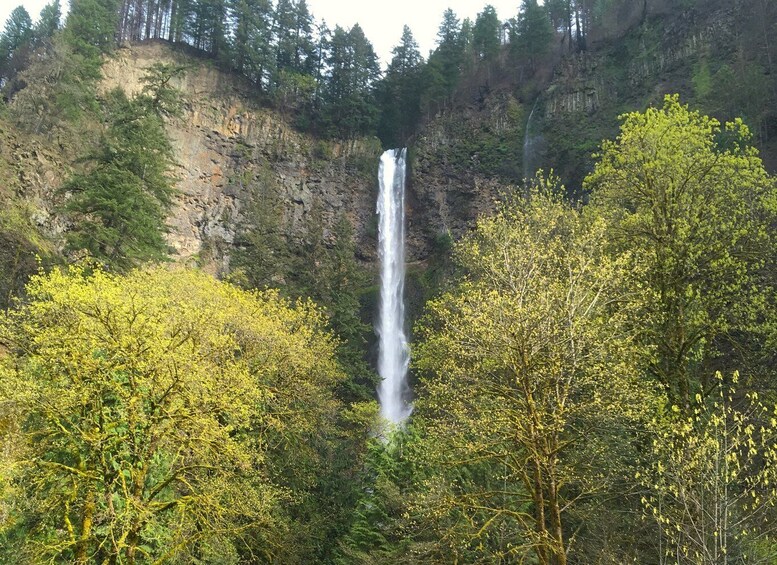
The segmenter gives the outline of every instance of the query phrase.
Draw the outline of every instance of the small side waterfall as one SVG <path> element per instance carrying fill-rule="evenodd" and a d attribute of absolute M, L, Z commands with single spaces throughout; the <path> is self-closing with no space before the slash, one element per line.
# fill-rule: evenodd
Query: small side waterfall
<path fill-rule="evenodd" d="M 525 131 L 523 149 L 523 173 L 524 179 L 529 179 L 533 177 L 535 172 L 531 162 L 532 161 L 534 140 L 531 135 L 531 125 L 533 116 L 540 98 L 537 96 L 527 121 Z"/>
<path fill-rule="evenodd" d="M 405 277 L 404 238 L 405 167 L 406 149 L 385 151 L 380 159 L 377 210 L 379 217 L 379 256 L 381 264 L 380 307 L 378 324 L 376 330 L 379 340 L 378 372 L 381 379 L 378 389 L 382 417 L 395 424 L 400 424 L 413 412 L 409 399 L 410 393 L 407 377 L 409 362 L 409 350 L 404 329 L 404 281 Z"/>

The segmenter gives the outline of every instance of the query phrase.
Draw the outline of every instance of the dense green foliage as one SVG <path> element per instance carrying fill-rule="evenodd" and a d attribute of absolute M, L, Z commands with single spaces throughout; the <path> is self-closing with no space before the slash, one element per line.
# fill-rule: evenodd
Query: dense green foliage
<path fill-rule="evenodd" d="M 654 353 L 649 369 L 675 403 L 687 407 L 695 392 L 706 390 L 715 370 L 749 369 L 753 356 L 748 354 L 749 342 L 763 342 L 758 322 L 771 315 L 773 284 L 759 275 L 773 249 L 774 183 L 767 175 L 756 150 L 748 145 L 751 136 L 742 121 L 727 123 L 723 129 L 717 121 L 681 106 L 677 97 L 667 98 L 663 107 L 626 115 L 617 141 L 604 143 L 594 171 L 586 180 L 586 187 L 593 193 L 592 209 L 608 218 L 613 227 L 608 240 L 615 253 L 629 253 L 633 266 L 621 283 L 634 289 L 632 296 L 642 312 L 640 331 Z"/>
<path fill-rule="evenodd" d="M 0 37 L 0 79 L 6 79 L 11 74 L 12 58 L 17 51 L 25 44 L 29 42 L 32 36 L 32 22 L 28 13 L 23 6 L 18 6 L 11 14 L 5 25 L 5 29 Z"/>
<path fill-rule="evenodd" d="M 543 7 L 538 5 L 537 0 L 524 0 L 516 25 L 513 30 L 513 35 L 511 43 L 511 49 L 513 54 L 520 57 L 525 57 L 534 62 L 536 58 L 545 54 L 549 49 L 553 34 L 550 22 Z"/>
<path fill-rule="evenodd" d="M 111 50 L 117 42 L 157 38 L 194 47 L 212 57 L 217 63 L 246 77 L 266 99 L 301 128 L 321 135 L 347 139 L 360 136 L 379 134 L 386 145 L 403 145 L 418 127 L 421 110 L 435 111 L 452 101 L 463 78 L 476 75 L 479 67 L 497 64 L 505 25 L 512 28 L 511 37 L 522 37 L 523 31 L 501 20 L 492 6 L 485 6 L 474 23 L 467 19 L 461 21 L 451 9 L 444 12 L 438 35 L 438 44 L 426 65 L 408 27 L 404 30 L 383 77 L 373 47 L 357 23 L 348 30 L 337 26 L 332 30 L 315 20 L 304 0 L 169 0 L 165 2 L 148 2 L 141 0 L 73 0 L 63 33 L 78 83 L 95 78 L 102 54 Z M 28 51 L 35 46 L 30 39 L 44 33 L 49 37 L 57 30 L 51 18 L 59 10 L 56 3 L 45 10 L 35 30 L 24 9 L 19 7 L 3 32 L 0 50 L 0 79 L 12 81 L 27 68 Z M 549 17 L 541 8 L 537 14 L 549 27 Z M 48 57 L 57 51 L 49 45 Z M 10 63 L 18 53 L 18 62 Z"/>
<path fill-rule="evenodd" d="M 345 548 L 354 561 L 374 563 L 667 563 L 773 562 L 777 545 L 774 528 L 776 494 L 775 371 L 769 350 L 775 336 L 772 281 L 774 209 L 777 186 L 765 172 L 742 122 L 721 125 L 667 96 L 663 107 L 624 115 L 619 138 L 604 142 L 594 171 L 586 181 L 593 198 L 581 209 L 566 202 L 557 178 L 539 176 L 523 190 L 508 191 L 495 217 L 481 219 L 476 230 L 453 248 L 461 274 L 445 293 L 427 304 L 427 313 L 416 328 L 415 365 L 420 377 L 416 407 L 407 430 L 394 436 L 383 454 L 389 459 L 371 458 L 373 487 L 365 495 Z"/>
<path fill-rule="evenodd" d="M 20 174 L 2 154 L 0 197 L 0 549 L 1 562 L 442 564 L 457 563 L 628 563 L 663 564 L 774 563 L 777 555 L 777 461 L 775 249 L 777 190 L 752 143 L 766 145 L 773 134 L 773 55 L 768 28 L 756 38 L 715 37 L 682 69 L 694 70 L 684 85 L 698 112 L 671 95 L 655 107 L 623 114 L 617 136 L 616 108 L 647 106 L 635 92 L 659 56 L 661 29 L 649 18 L 598 62 L 602 110 L 588 119 L 582 110 L 542 115 L 543 100 L 534 104 L 553 57 L 591 47 L 617 15 L 648 6 L 634 0 L 526 0 L 506 23 L 487 5 L 473 22 L 444 11 L 436 48 L 425 62 L 407 26 L 384 74 L 361 27 L 327 29 L 316 23 L 304 0 L 73 0 L 64 30 L 59 30 L 59 3 L 47 5 L 37 23 L 17 8 L 0 36 L 1 125 L 64 146 L 77 160 L 62 191 L 64 261 L 92 256 L 78 267 L 51 269 L 54 247 L 43 239 L 27 205 L 18 198 Z M 271 155 L 237 144 L 232 182 L 245 195 L 226 284 L 200 273 L 158 266 L 166 259 L 165 222 L 174 192 L 166 124 L 182 107 L 172 83 L 180 68 L 155 64 L 138 96 L 96 90 L 102 57 L 120 41 L 152 38 L 189 45 L 244 76 L 285 119 L 312 133 L 352 140 L 377 133 L 386 145 L 406 144 L 424 119 L 434 119 L 441 167 L 447 178 L 496 177 L 508 181 L 493 217 L 484 217 L 458 242 L 439 234 L 430 261 L 409 268 L 415 303 L 437 290 L 413 332 L 415 411 L 404 429 L 386 431 L 377 420 L 371 355 L 372 277 L 357 261 L 350 210 L 335 215 L 314 197 L 294 231 Z M 531 108 L 538 108 L 530 133 L 548 131 L 546 159 L 558 159 L 579 198 L 573 202 L 552 172 L 521 183 L 523 145 Z M 753 18 L 774 14 L 770 3 L 754 0 L 736 4 L 759 7 Z M 704 2 L 682 1 L 684 17 L 694 17 Z M 576 52 L 564 65 L 587 65 L 588 58 Z M 614 133 L 591 158 L 604 130 Z"/>
<path fill-rule="evenodd" d="M 371 328 L 365 321 L 365 304 L 371 277 L 356 261 L 353 228 L 346 216 L 339 216 L 329 239 L 324 237 L 324 226 L 320 206 L 315 207 L 307 217 L 305 239 L 296 245 L 289 240 L 277 187 L 270 174 L 264 174 L 251 182 L 249 188 L 253 194 L 245 224 L 240 227 L 234 260 L 233 280 L 248 288 L 276 288 L 290 298 L 312 298 L 327 311 L 332 329 L 343 342 L 338 355 L 349 377 L 340 392 L 349 401 L 370 399 L 375 382 L 374 372 L 366 365 L 365 356 Z"/>
<path fill-rule="evenodd" d="M 392 51 L 392 58 L 387 68 L 383 79 L 378 86 L 377 95 L 382 110 L 378 127 L 378 136 L 389 146 L 401 146 L 415 130 L 420 120 L 422 83 L 423 61 L 416 42 L 409 27 L 404 26 L 400 43 Z"/>
<path fill-rule="evenodd" d="M 3 561 L 14 553 L 20 562 L 37 563 L 49 559 L 86 563 L 118 560 L 129 563 L 159 559 L 229 563 L 254 552 L 267 558 L 292 551 L 269 540 L 285 530 L 286 507 L 307 488 L 301 480 L 283 476 L 283 460 L 293 452 L 296 465 L 310 458 L 303 438 L 330 428 L 336 406 L 331 390 L 342 377 L 334 360 L 334 342 L 324 330 L 322 314 L 309 304 L 291 305 L 272 292 L 249 294 L 194 272 L 156 270 L 136 271 L 125 277 L 73 269 L 34 278 L 28 288 L 28 304 L 1 321 L 0 334 L 5 349 L 2 368 L 2 420 L 15 464 L 3 465 L 2 490 L 16 501 L 4 499 Z"/>
<path fill-rule="evenodd" d="M 76 223 L 68 234 L 68 246 L 72 251 L 84 250 L 105 263 L 122 270 L 152 259 L 162 260 L 167 253 L 163 236 L 166 217 L 173 190 L 169 170 L 172 160 L 172 150 L 162 120 L 163 112 L 175 111 L 175 96 L 168 84 L 171 76 L 178 73 L 179 69 L 157 66 L 147 78 L 147 92 L 129 100 L 120 88 L 110 93 L 106 100 L 107 127 L 96 154 L 90 156 L 94 164 L 85 172 L 76 174 L 62 188 L 72 194 L 65 207 Z"/>
<path fill-rule="evenodd" d="M 452 291 L 431 302 L 420 330 L 422 344 L 417 349 L 417 366 L 428 375 L 420 395 L 416 422 L 437 444 L 440 470 L 433 469 L 427 483 L 430 492 L 421 501 L 424 512 L 472 515 L 470 530 L 454 523 L 454 541 L 463 553 L 476 539 L 484 559 L 512 560 L 533 551 L 541 563 L 566 563 L 567 544 L 563 524 L 576 509 L 577 499 L 602 497 L 618 478 L 606 464 L 588 467 L 587 460 L 614 462 L 618 457 L 617 436 L 639 425 L 640 411 L 631 408 L 652 404 L 648 391 L 639 389 L 637 370 L 630 361 L 639 357 L 625 323 L 634 313 L 628 308 L 612 308 L 624 298 L 621 283 L 627 264 L 622 260 L 614 261 L 605 253 L 606 227 L 602 220 L 588 224 L 541 178 L 526 198 L 505 206 L 495 217 L 480 221 L 475 235 L 456 247 L 457 259 L 470 276 Z M 470 459 L 475 467 L 498 470 L 498 485 L 487 476 L 461 485 L 445 467 L 449 465 L 467 467 Z"/>

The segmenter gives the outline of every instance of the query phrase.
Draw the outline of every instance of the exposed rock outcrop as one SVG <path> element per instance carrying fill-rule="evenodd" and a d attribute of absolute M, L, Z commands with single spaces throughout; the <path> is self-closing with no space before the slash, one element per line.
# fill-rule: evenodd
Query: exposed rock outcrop
<path fill-rule="evenodd" d="M 248 84 L 203 62 L 188 57 L 160 42 L 149 42 L 119 49 L 104 65 L 102 89 L 122 88 L 130 95 L 142 90 L 145 69 L 156 63 L 173 63 L 187 65 L 187 72 L 175 85 L 182 93 L 184 105 L 183 116 L 168 120 L 167 129 L 175 150 L 177 199 L 168 222 L 170 226 L 169 241 L 181 261 L 195 260 L 221 274 L 228 269 L 230 247 L 240 226 L 250 227 L 253 218 L 246 216 L 247 205 L 262 185 L 270 183 L 278 190 L 292 242 L 306 237 L 306 218 L 315 206 L 319 207 L 326 237 L 340 214 L 347 216 L 355 228 L 359 252 L 362 260 L 370 260 L 375 254 L 373 237 L 369 232 L 373 214 L 379 146 L 376 140 L 363 140 L 347 144 L 320 141 L 297 132 L 276 113 L 261 106 Z"/>

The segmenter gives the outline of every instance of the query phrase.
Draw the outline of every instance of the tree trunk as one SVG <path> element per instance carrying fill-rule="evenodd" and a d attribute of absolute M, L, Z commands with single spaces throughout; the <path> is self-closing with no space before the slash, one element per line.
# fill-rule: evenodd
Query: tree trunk
<path fill-rule="evenodd" d="M 557 485 L 553 470 L 551 469 L 550 473 L 548 491 L 548 499 L 547 501 L 549 509 L 551 528 L 550 534 L 553 540 L 553 549 L 554 555 L 553 561 L 554 565 L 566 565 L 567 561 L 565 547 L 562 525 L 560 504 L 559 499 Z"/>
<path fill-rule="evenodd" d="M 535 527 L 539 542 L 536 550 L 538 561 L 540 565 L 550 565 L 546 544 L 546 539 L 548 534 L 546 526 L 545 507 L 542 484 L 542 474 L 539 462 L 535 459 L 534 463 L 533 490 L 532 496 L 535 508 Z"/>
<path fill-rule="evenodd" d="M 83 513 L 80 538 L 76 546 L 75 553 L 75 562 L 80 565 L 88 563 L 88 553 L 89 541 L 93 524 L 94 516 L 96 510 L 95 493 L 91 486 L 86 497 Z"/>

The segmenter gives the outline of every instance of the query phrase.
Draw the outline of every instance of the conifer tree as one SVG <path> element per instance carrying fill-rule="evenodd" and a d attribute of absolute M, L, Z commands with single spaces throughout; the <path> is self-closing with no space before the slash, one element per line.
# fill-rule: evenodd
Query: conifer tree
<path fill-rule="evenodd" d="M 26 9 L 22 6 L 18 6 L 11 13 L 5 24 L 4 32 L 0 36 L 0 86 L 4 84 L 7 80 L 19 70 L 19 63 L 14 63 L 14 58 L 20 58 L 20 51 L 28 45 L 33 36 L 33 31 L 31 19 Z"/>
<path fill-rule="evenodd" d="M 511 50 L 513 55 L 527 59 L 532 67 L 536 65 L 537 59 L 547 53 L 553 36 L 550 18 L 544 7 L 540 6 L 536 0 L 524 0 L 515 26 L 511 35 Z"/>
<path fill-rule="evenodd" d="M 165 220 L 171 201 L 173 190 L 168 171 L 172 161 L 172 151 L 160 114 L 164 109 L 160 102 L 168 97 L 159 91 L 170 87 L 167 81 L 155 87 L 153 80 L 165 75 L 158 73 L 153 75 L 147 89 L 153 96 L 143 94 L 129 100 L 121 89 L 111 92 L 106 102 L 109 124 L 100 148 L 92 157 L 93 165 L 86 171 L 75 175 L 64 185 L 64 190 L 73 193 L 65 208 L 76 223 L 68 234 L 68 247 L 74 251 L 85 249 L 93 256 L 116 269 L 124 270 L 150 260 L 161 260 L 166 256 L 167 248 L 164 240 Z"/>
<path fill-rule="evenodd" d="M 404 26 L 400 42 L 392 51 L 393 57 L 378 87 L 378 97 L 381 109 L 381 115 L 377 133 L 387 146 L 402 146 L 417 126 L 420 114 L 421 81 L 423 60 L 409 26 Z"/>
<path fill-rule="evenodd" d="M 374 99 L 373 86 L 377 80 L 380 72 L 376 55 L 372 46 L 365 36 L 360 26 L 356 24 L 348 32 L 336 25 L 329 46 L 329 52 L 327 60 L 329 72 L 325 80 L 323 117 L 327 130 L 333 135 L 348 139 L 370 132 L 377 120 L 377 107 Z"/>
<path fill-rule="evenodd" d="M 313 19 L 304 0 L 279 0 L 275 10 L 274 24 L 277 65 L 278 71 L 289 71 L 302 74 L 311 74 L 314 57 L 314 45 L 312 33 Z"/>
<path fill-rule="evenodd" d="M 496 12 L 493 6 L 487 5 L 482 12 L 478 14 L 473 29 L 473 46 L 476 54 L 480 60 L 490 61 L 498 54 L 500 43 L 499 37 L 500 31 L 500 23 Z"/>
<path fill-rule="evenodd" d="M 449 94 L 454 90 L 460 74 L 463 55 L 466 44 L 466 34 L 462 34 L 462 28 L 456 15 L 450 8 L 443 13 L 443 20 L 440 25 L 437 36 L 438 40 L 438 46 L 432 57 L 439 66 L 446 90 Z"/>
<path fill-rule="evenodd" d="M 268 0 L 229 0 L 229 14 L 234 23 L 234 30 L 231 47 L 233 68 L 262 89 L 266 80 L 268 73 L 274 69 L 274 61 L 272 55 L 271 38 L 271 23 L 272 3 Z"/>
<path fill-rule="evenodd" d="M 54 0 L 43 8 L 33 30 L 35 42 L 39 44 L 51 38 L 60 28 L 61 12 L 61 7 L 60 0 Z"/>
<path fill-rule="evenodd" d="M 65 32 L 69 43 L 78 55 L 94 62 L 96 74 L 98 65 L 96 61 L 103 52 L 110 50 L 114 46 L 118 30 L 118 23 L 119 9 L 118 0 L 72 0 L 65 27 Z"/>
<path fill-rule="evenodd" d="M 0 49 L 2 49 L 2 54 L 9 55 L 26 42 L 30 40 L 32 33 L 32 22 L 28 12 L 24 7 L 20 5 L 13 10 L 5 23 L 5 27 L 0 38 Z"/>

